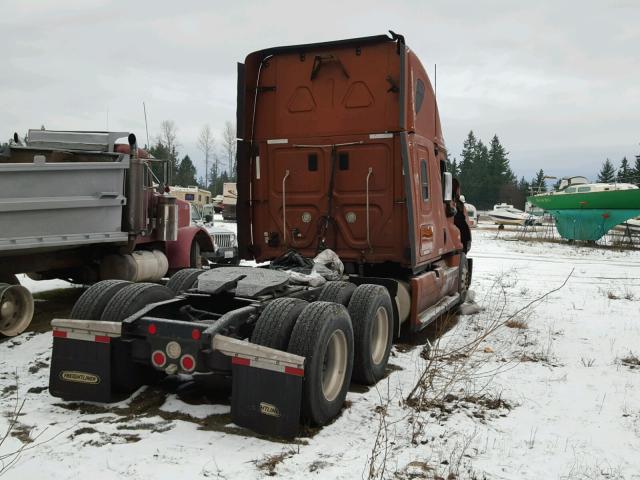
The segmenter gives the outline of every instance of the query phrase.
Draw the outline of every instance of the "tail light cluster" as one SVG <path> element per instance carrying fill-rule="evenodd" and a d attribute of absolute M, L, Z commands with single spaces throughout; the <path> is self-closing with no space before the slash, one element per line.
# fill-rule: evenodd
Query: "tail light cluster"
<path fill-rule="evenodd" d="M 173 354 L 169 354 L 168 350 L 166 355 L 162 350 L 157 350 L 152 353 L 151 357 L 151 361 L 153 366 L 159 369 L 169 368 L 171 365 L 167 366 L 168 358 L 177 359 Z M 179 363 L 182 371 L 189 373 L 194 371 L 196 367 L 196 361 L 193 355 L 189 354 L 183 354 L 179 359 Z"/>
<path fill-rule="evenodd" d="M 192 355 L 186 354 L 182 356 L 180 360 L 180 364 L 183 370 L 187 372 L 193 372 L 191 371 L 195 370 L 196 364 L 195 358 Z"/>
<path fill-rule="evenodd" d="M 183 348 L 181 344 L 175 340 L 171 340 L 165 345 L 164 349 L 158 349 L 153 351 L 151 355 L 151 362 L 154 367 L 159 369 L 163 369 L 169 374 L 176 373 L 178 364 L 183 372 L 190 373 L 195 371 L 197 364 L 194 356 L 187 353 L 183 353 Z M 198 329 L 194 329 L 191 333 L 191 339 L 198 341 L 201 337 L 201 331 Z M 147 331 L 151 335 L 157 334 L 157 328 L 155 324 L 149 324 Z"/>

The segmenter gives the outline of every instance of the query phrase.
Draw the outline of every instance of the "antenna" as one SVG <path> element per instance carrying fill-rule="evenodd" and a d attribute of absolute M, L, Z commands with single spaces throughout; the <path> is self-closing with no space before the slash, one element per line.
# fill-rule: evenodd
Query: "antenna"
<path fill-rule="evenodd" d="M 146 137 L 146 147 L 147 149 L 151 148 L 149 141 L 149 135 L 147 117 L 146 106 L 144 100 L 143 103 L 143 108 L 145 121 Z"/>
<path fill-rule="evenodd" d="M 106 115 L 106 130 L 109 131 L 109 110 L 107 106 Z"/>

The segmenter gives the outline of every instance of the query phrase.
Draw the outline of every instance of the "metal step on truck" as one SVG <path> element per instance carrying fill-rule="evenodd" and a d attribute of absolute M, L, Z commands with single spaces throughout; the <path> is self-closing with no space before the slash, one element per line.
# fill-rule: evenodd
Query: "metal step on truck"
<path fill-rule="evenodd" d="M 130 282 L 154 282 L 182 268 L 202 265 L 204 256 L 215 254 L 213 242 L 205 227 L 191 225 L 189 204 L 167 193 L 168 170 L 165 163 L 163 181 L 152 178 L 151 162 L 161 162 L 137 147 L 135 136 L 126 132 L 51 131 L 42 129 L 29 131 L 25 140 L 20 139 L 17 134 L 5 148 L 0 148 L 0 335 L 15 336 L 27 328 L 33 317 L 33 301 L 30 291 L 19 285 L 16 274 L 25 273 L 35 280 L 59 278 L 83 284 L 106 280 L 126 280 Z M 114 294 L 124 283 L 102 283 L 101 288 Z"/>
<path fill-rule="evenodd" d="M 267 435 L 294 436 L 302 423 L 324 426 L 341 411 L 351 381 L 372 385 L 384 376 L 392 342 L 402 329 L 414 333 L 464 301 L 471 278 L 471 259 L 466 257 L 453 216 L 451 173 L 446 172 L 445 150 L 434 93 L 424 68 L 400 35 L 393 34 L 314 44 L 271 48 L 250 54 L 238 68 L 238 230 L 240 255 L 243 259 L 269 263 L 256 267 L 236 267 L 179 271 L 167 285 L 136 294 L 141 284 L 112 294 L 95 284 L 77 301 L 75 318 L 53 320 L 53 350 L 50 375 L 50 393 L 63 399 L 107 402 L 127 396 L 142 385 L 167 375 L 189 374 L 196 378 L 216 375 L 231 377 L 231 414 L 234 423 Z"/>

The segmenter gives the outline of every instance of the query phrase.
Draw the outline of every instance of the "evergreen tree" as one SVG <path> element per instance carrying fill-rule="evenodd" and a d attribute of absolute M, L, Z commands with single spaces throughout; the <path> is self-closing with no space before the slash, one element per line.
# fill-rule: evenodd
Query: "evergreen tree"
<path fill-rule="evenodd" d="M 632 175 L 634 178 L 634 182 L 632 183 L 636 183 L 636 185 L 640 186 L 640 154 L 636 156 L 635 165 L 633 170 L 632 171 Z"/>
<path fill-rule="evenodd" d="M 473 170 L 474 158 L 476 154 L 477 145 L 477 141 L 473 132 L 474 131 L 470 131 L 467 138 L 463 144 L 463 149 L 461 155 L 461 160 L 459 164 L 459 180 L 464 189 L 467 193 L 466 198 L 473 197 L 472 192 L 474 183 L 472 178 Z"/>
<path fill-rule="evenodd" d="M 179 164 L 176 177 L 175 175 L 174 185 L 185 186 L 183 187 L 194 186 L 197 184 L 196 177 L 196 169 L 193 163 L 188 155 L 186 155 Z"/>
<path fill-rule="evenodd" d="M 487 175 L 485 176 L 486 182 L 485 186 L 486 196 L 486 201 L 490 204 L 494 204 L 501 200 L 501 194 L 506 187 L 517 184 L 517 181 L 509 165 L 508 153 L 501 144 L 497 135 L 492 138 L 487 154 L 486 161 L 486 169 Z M 508 188 L 509 191 L 514 192 L 515 190 Z"/>
<path fill-rule="evenodd" d="M 520 180 L 516 184 L 516 189 L 515 198 L 509 202 L 517 208 L 524 209 L 525 204 L 527 196 L 531 195 L 531 184 L 522 176 Z"/>
<path fill-rule="evenodd" d="M 456 178 L 460 175 L 460 169 L 458 165 L 457 160 L 455 157 L 454 159 L 451 163 L 451 167 L 450 165 L 452 175 Z"/>
<path fill-rule="evenodd" d="M 534 193 L 540 193 L 547 192 L 547 188 L 546 184 L 545 175 L 543 169 L 540 169 L 532 181 L 531 187 Z"/>
<path fill-rule="evenodd" d="M 149 152 L 154 158 L 165 161 L 163 162 L 151 162 L 151 169 L 156 178 L 161 182 L 167 181 L 169 180 L 164 178 L 165 174 L 164 175 L 165 162 L 169 162 L 169 153 L 167 149 L 163 143 L 159 139 L 152 147 L 148 149 Z"/>
<path fill-rule="evenodd" d="M 597 181 L 600 183 L 611 183 L 615 182 L 615 169 L 611 161 L 607 158 L 604 163 L 598 175 Z"/>
<path fill-rule="evenodd" d="M 502 201 L 519 203 L 521 196 L 519 192 L 517 179 L 511 169 L 507 151 L 501 144 L 497 135 L 492 138 L 489 148 L 470 131 L 464 143 L 460 162 L 456 164 L 459 171 L 459 177 L 465 197 L 480 208 L 490 208 L 496 203 Z"/>
<path fill-rule="evenodd" d="M 217 191 L 218 179 L 218 168 L 219 160 L 218 156 L 214 151 L 212 165 L 209 174 L 209 182 L 208 189 L 214 197 L 219 194 L 222 194 L 222 191 Z"/>
<path fill-rule="evenodd" d="M 617 174 L 617 182 L 624 183 L 631 182 L 631 178 L 633 172 L 629 165 L 629 163 L 626 157 L 623 157 L 619 168 Z"/>

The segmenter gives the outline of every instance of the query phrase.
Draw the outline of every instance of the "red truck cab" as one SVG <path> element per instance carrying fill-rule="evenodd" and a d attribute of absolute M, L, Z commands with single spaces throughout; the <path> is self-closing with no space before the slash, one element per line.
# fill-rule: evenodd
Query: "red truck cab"
<path fill-rule="evenodd" d="M 422 63 L 399 35 L 392 34 L 315 44 L 271 48 L 250 54 L 239 67 L 238 114 L 238 230 L 241 257 L 261 262 L 274 259 L 291 248 L 310 258 L 325 247 L 334 250 L 345 264 L 346 271 L 353 274 L 394 278 L 409 285 L 412 324 L 419 329 L 423 312 L 460 288 L 459 262 L 464 261 L 465 279 L 470 269 L 460 241 L 460 234 L 446 208 L 451 198 L 451 175 L 446 172 L 446 152 L 434 91 Z"/>

